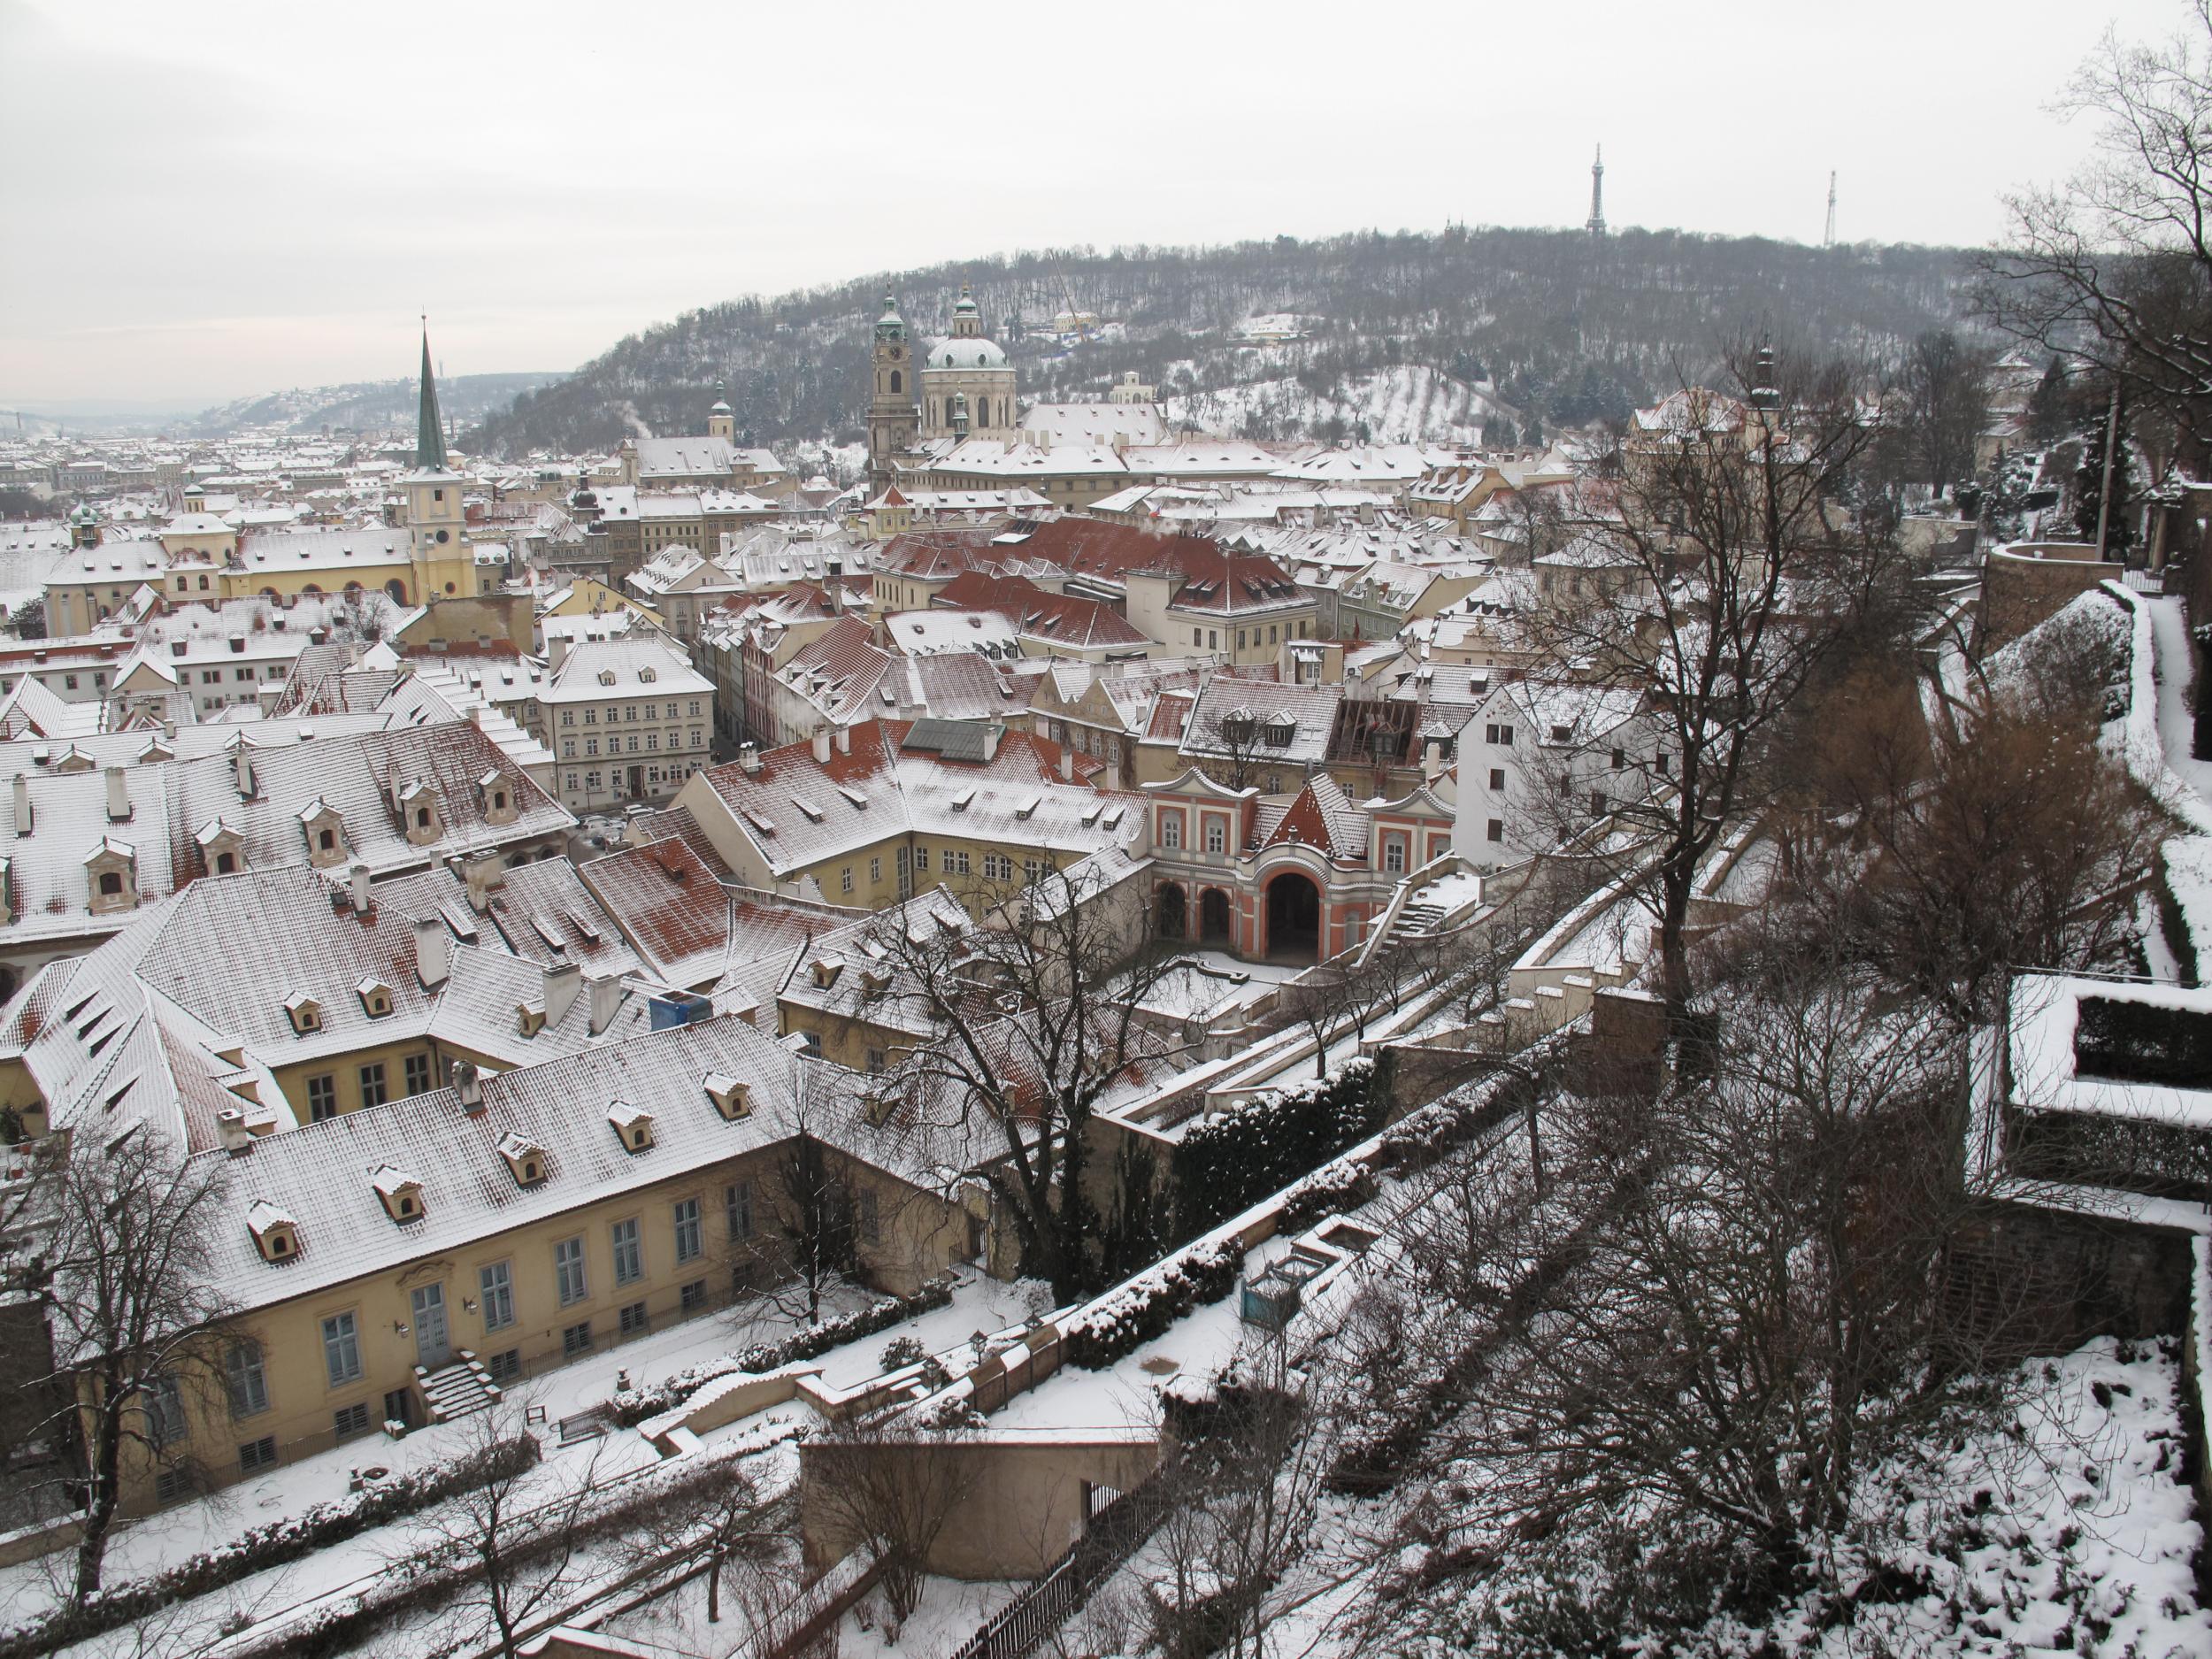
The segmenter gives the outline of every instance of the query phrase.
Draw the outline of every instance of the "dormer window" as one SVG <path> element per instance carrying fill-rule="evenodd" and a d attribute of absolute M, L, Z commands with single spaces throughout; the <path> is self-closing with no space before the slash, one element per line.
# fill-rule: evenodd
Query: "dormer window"
<path fill-rule="evenodd" d="M 533 1037 L 544 1028 L 547 1017 L 543 1002 L 526 1002 L 516 1004 L 518 1028 L 523 1037 Z"/>
<path fill-rule="evenodd" d="M 293 1259 L 300 1251 L 298 1224 L 294 1217 L 266 1200 L 257 1200 L 248 1208 L 247 1225 L 265 1262 L 273 1263 Z"/>
<path fill-rule="evenodd" d="M 392 988 L 388 983 L 373 978 L 365 978 L 357 984 L 357 990 L 367 1016 L 372 1018 L 382 1018 L 392 1012 Z"/>
<path fill-rule="evenodd" d="M 603 687 L 612 687 L 616 682 L 616 674 L 612 669 L 602 669 L 597 675 L 598 683 Z"/>
<path fill-rule="evenodd" d="M 299 816 L 307 841 L 311 867 L 326 868 L 346 862 L 349 856 L 342 816 L 319 796 L 300 810 Z"/>
<path fill-rule="evenodd" d="M 546 1156 L 542 1148 L 521 1135 L 511 1132 L 501 1139 L 497 1149 L 507 1163 L 517 1183 L 525 1187 L 534 1186 L 545 1179 L 547 1169 Z"/>
<path fill-rule="evenodd" d="M 608 1120 L 626 1150 L 635 1153 L 650 1148 L 654 1143 L 654 1118 L 652 1114 L 622 1101 L 617 1101 L 611 1105 L 607 1114 Z"/>
<path fill-rule="evenodd" d="M 372 1184 L 390 1217 L 396 1222 L 411 1223 L 420 1219 L 426 1212 L 421 1182 L 416 1177 L 390 1164 L 383 1164 L 372 1174 Z"/>
<path fill-rule="evenodd" d="M 639 680 L 644 683 L 654 683 L 657 679 L 657 670 L 650 666 L 645 666 L 639 671 Z"/>
<path fill-rule="evenodd" d="M 296 1033 L 303 1036 L 321 1031 L 323 1023 L 321 1005 L 316 999 L 303 993 L 296 993 L 285 1000 L 284 1006 Z"/>
<path fill-rule="evenodd" d="M 487 821 L 495 824 L 511 823 L 518 814 L 517 800 L 511 783 L 503 772 L 495 768 L 487 772 L 478 780 L 478 791 L 481 810 Z"/>
<path fill-rule="evenodd" d="M 833 987 L 844 966 L 843 959 L 833 956 L 817 959 L 811 964 L 812 978 L 817 987 L 826 989 Z"/>
<path fill-rule="evenodd" d="M 137 903 L 134 848 L 104 835 L 84 861 L 89 890 L 89 909 L 96 915 L 130 909 Z"/>
<path fill-rule="evenodd" d="M 399 803 L 406 838 L 411 843 L 419 845 L 437 839 L 442 833 L 437 793 L 428 783 L 419 780 L 401 790 Z"/>
<path fill-rule="evenodd" d="M 1271 722 L 1264 729 L 1264 741 L 1271 746 L 1279 748 L 1288 746 L 1292 740 L 1294 727 L 1289 722 Z"/>
<path fill-rule="evenodd" d="M 749 1115 L 751 1109 L 750 1085 L 719 1071 L 708 1073 L 703 1081 L 705 1089 L 718 1112 L 726 1120 L 733 1121 Z"/>

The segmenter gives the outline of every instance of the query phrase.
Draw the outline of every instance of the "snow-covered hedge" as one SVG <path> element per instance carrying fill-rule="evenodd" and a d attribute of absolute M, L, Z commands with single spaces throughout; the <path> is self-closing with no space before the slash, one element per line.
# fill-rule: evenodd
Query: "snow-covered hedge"
<path fill-rule="evenodd" d="M 937 1278 L 910 1296 L 883 1298 L 867 1307 L 797 1331 L 778 1342 L 754 1344 L 736 1353 L 700 1363 L 670 1377 L 654 1386 L 618 1391 L 604 1408 L 616 1423 L 627 1428 L 672 1408 L 705 1383 L 736 1373 L 759 1374 L 816 1356 L 952 1303 L 952 1281 Z"/>
<path fill-rule="evenodd" d="M 1311 1079 L 1280 1094 L 1251 1098 L 1191 1126 L 1173 1151 L 1176 1234 L 1187 1239 L 1261 1202 L 1376 1132 L 1387 1110 L 1390 1095 L 1390 1065 L 1361 1056 L 1325 1078 Z"/>
<path fill-rule="evenodd" d="M 173 1602 L 197 1597 L 434 1505 L 449 1497 L 528 1468 L 539 1461 L 541 1450 L 535 1438 L 524 1433 L 460 1460 L 405 1471 L 282 1519 L 248 1530 L 227 1543 L 187 1558 L 157 1573 L 101 1591 L 80 1604 L 58 1606 L 38 1618 L 0 1633 L 0 1659 L 28 1659 L 134 1622 Z"/>
<path fill-rule="evenodd" d="M 1167 1330 L 1194 1306 L 1221 1300 L 1236 1284 L 1244 1253 L 1240 1239 L 1207 1239 L 1184 1248 L 1077 1313 L 1063 1329 L 1068 1363 L 1084 1369 L 1102 1370 Z"/>

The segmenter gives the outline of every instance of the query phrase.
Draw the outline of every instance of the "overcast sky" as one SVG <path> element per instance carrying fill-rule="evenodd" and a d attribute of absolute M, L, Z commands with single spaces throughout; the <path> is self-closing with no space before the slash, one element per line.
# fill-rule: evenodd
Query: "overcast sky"
<path fill-rule="evenodd" d="M 411 373 L 421 310 L 448 373 L 570 369 L 629 333 L 709 302 L 972 255 L 1072 243 L 1176 243 L 1470 223 L 1575 225 L 1586 215 L 1592 145 L 1605 144 L 1608 217 L 1622 223 L 1818 240 L 1829 170 L 1838 169 L 1843 237 L 1978 243 L 1996 234 L 2001 191 L 2069 171 L 2088 137 L 2049 111 L 2050 100 L 2109 21 L 2129 37 L 2166 36 L 2183 20 L 2178 0 L 1850 0 L 1847 3 L 1321 4 L 915 4 L 396 0 L 365 5 L 208 0 L 0 0 L 0 178 L 8 254 L 0 263 L 0 407 L 95 402 L 192 405 L 287 387 Z"/>

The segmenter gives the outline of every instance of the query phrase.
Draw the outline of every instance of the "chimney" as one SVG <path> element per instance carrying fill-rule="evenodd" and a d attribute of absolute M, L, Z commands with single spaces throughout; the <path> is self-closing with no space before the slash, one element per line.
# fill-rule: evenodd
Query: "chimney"
<path fill-rule="evenodd" d="M 826 723 L 817 723 L 811 736 L 813 758 L 818 764 L 826 765 L 831 761 L 832 741 L 830 729 Z"/>
<path fill-rule="evenodd" d="M 248 746 L 242 737 L 234 746 L 234 769 L 235 787 L 242 799 L 251 799 L 255 788 L 253 770 Z"/>
<path fill-rule="evenodd" d="M 1059 775 L 1063 782 L 1072 782 L 1074 779 L 1073 749 L 1071 744 L 1063 742 L 1060 747 L 1058 764 Z"/>
<path fill-rule="evenodd" d="M 440 916 L 433 915 L 417 918 L 414 926 L 417 977 L 425 988 L 434 988 L 444 983 L 449 977 L 450 967 L 450 947 L 445 923 Z"/>
<path fill-rule="evenodd" d="M 105 769 L 107 807 L 107 818 L 112 823 L 128 821 L 132 816 L 132 808 L 127 787 L 126 769 L 119 765 L 112 765 Z"/>
<path fill-rule="evenodd" d="M 1433 737 L 1424 740 L 1422 770 L 1425 782 L 1432 783 L 1440 777 L 1443 768 L 1440 741 Z"/>
<path fill-rule="evenodd" d="M 354 910 L 358 914 L 365 916 L 372 912 L 373 905 L 371 895 L 371 873 L 366 864 L 357 863 L 351 865 L 348 872 L 349 898 Z"/>
<path fill-rule="evenodd" d="M 757 775 L 763 768 L 757 746 L 749 742 L 740 746 L 737 758 L 741 770 L 747 776 Z M 22 780 L 19 774 L 18 784 L 21 787 Z"/>
<path fill-rule="evenodd" d="M 623 999 L 623 982 L 619 973 L 611 973 L 595 978 L 589 983 L 589 1034 L 595 1036 L 603 1033 L 615 1018 Z"/>
<path fill-rule="evenodd" d="M 850 753 L 851 734 L 849 726 L 840 725 L 834 730 L 833 736 L 834 747 L 837 753 L 842 755 Z"/>
<path fill-rule="evenodd" d="M 488 911 L 493 892 L 503 886 L 503 859 L 498 853 L 491 852 L 471 857 L 463 864 L 462 872 L 469 902 L 472 910 L 480 914 Z"/>
<path fill-rule="evenodd" d="M 13 817 L 16 834 L 20 838 L 31 834 L 34 816 L 27 775 L 19 772 L 13 776 L 12 783 Z"/>
<path fill-rule="evenodd" d="M 225 1108 L 217 1112 L 217 1122 L 222 1147 L 228 1155 L 234 1157 L 250 1154 L 253 1148 L 254 1138 L 246 1125 L 243 1114 L 234 1108 Z"/>
<path fill-rule="evenodd" d="M 994 722 L 986 725 L 983 736 L 983 760 L 987 763 L 995 759 L 1004 731 L 1002 725 Z"/>
<path fill-rule="evenodd" d="M 565 633 L 549 633 L 546 641 L 546 651 L 549 671 L 557 672 L 565 663 L 570 641 Z"/>
<path fill-rule="evenodd" d="M 542 972 L 543 995 L 546 1024 L 550 1026 L 557 1024 L 572 1008 L 580 987 L 581 972 L 580 964 L 571 961 L 545 966 Z"/>
<path fill-rule="evenodd" d="M 474 1117 L 484 1110 L 480 1073 L 475 1063 L 465 1060 L 457 1060 L 450 1065 L 449 1075 L 450 1083 L 465 1112 Z"/>

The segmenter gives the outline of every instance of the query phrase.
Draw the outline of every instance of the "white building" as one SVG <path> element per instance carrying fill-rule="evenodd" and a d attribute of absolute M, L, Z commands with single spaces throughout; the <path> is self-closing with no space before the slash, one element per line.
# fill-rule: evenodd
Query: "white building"
<path fill-rule="evenodd" d="M 537 695 L 539 734 L 557 757 L 557 799 L 577 811 L 667 799 L 708 762 L 714 687 L 676 648 L 654 634 L 631 632 L 618 638 L 548 639 L 551 670 Z"/>

